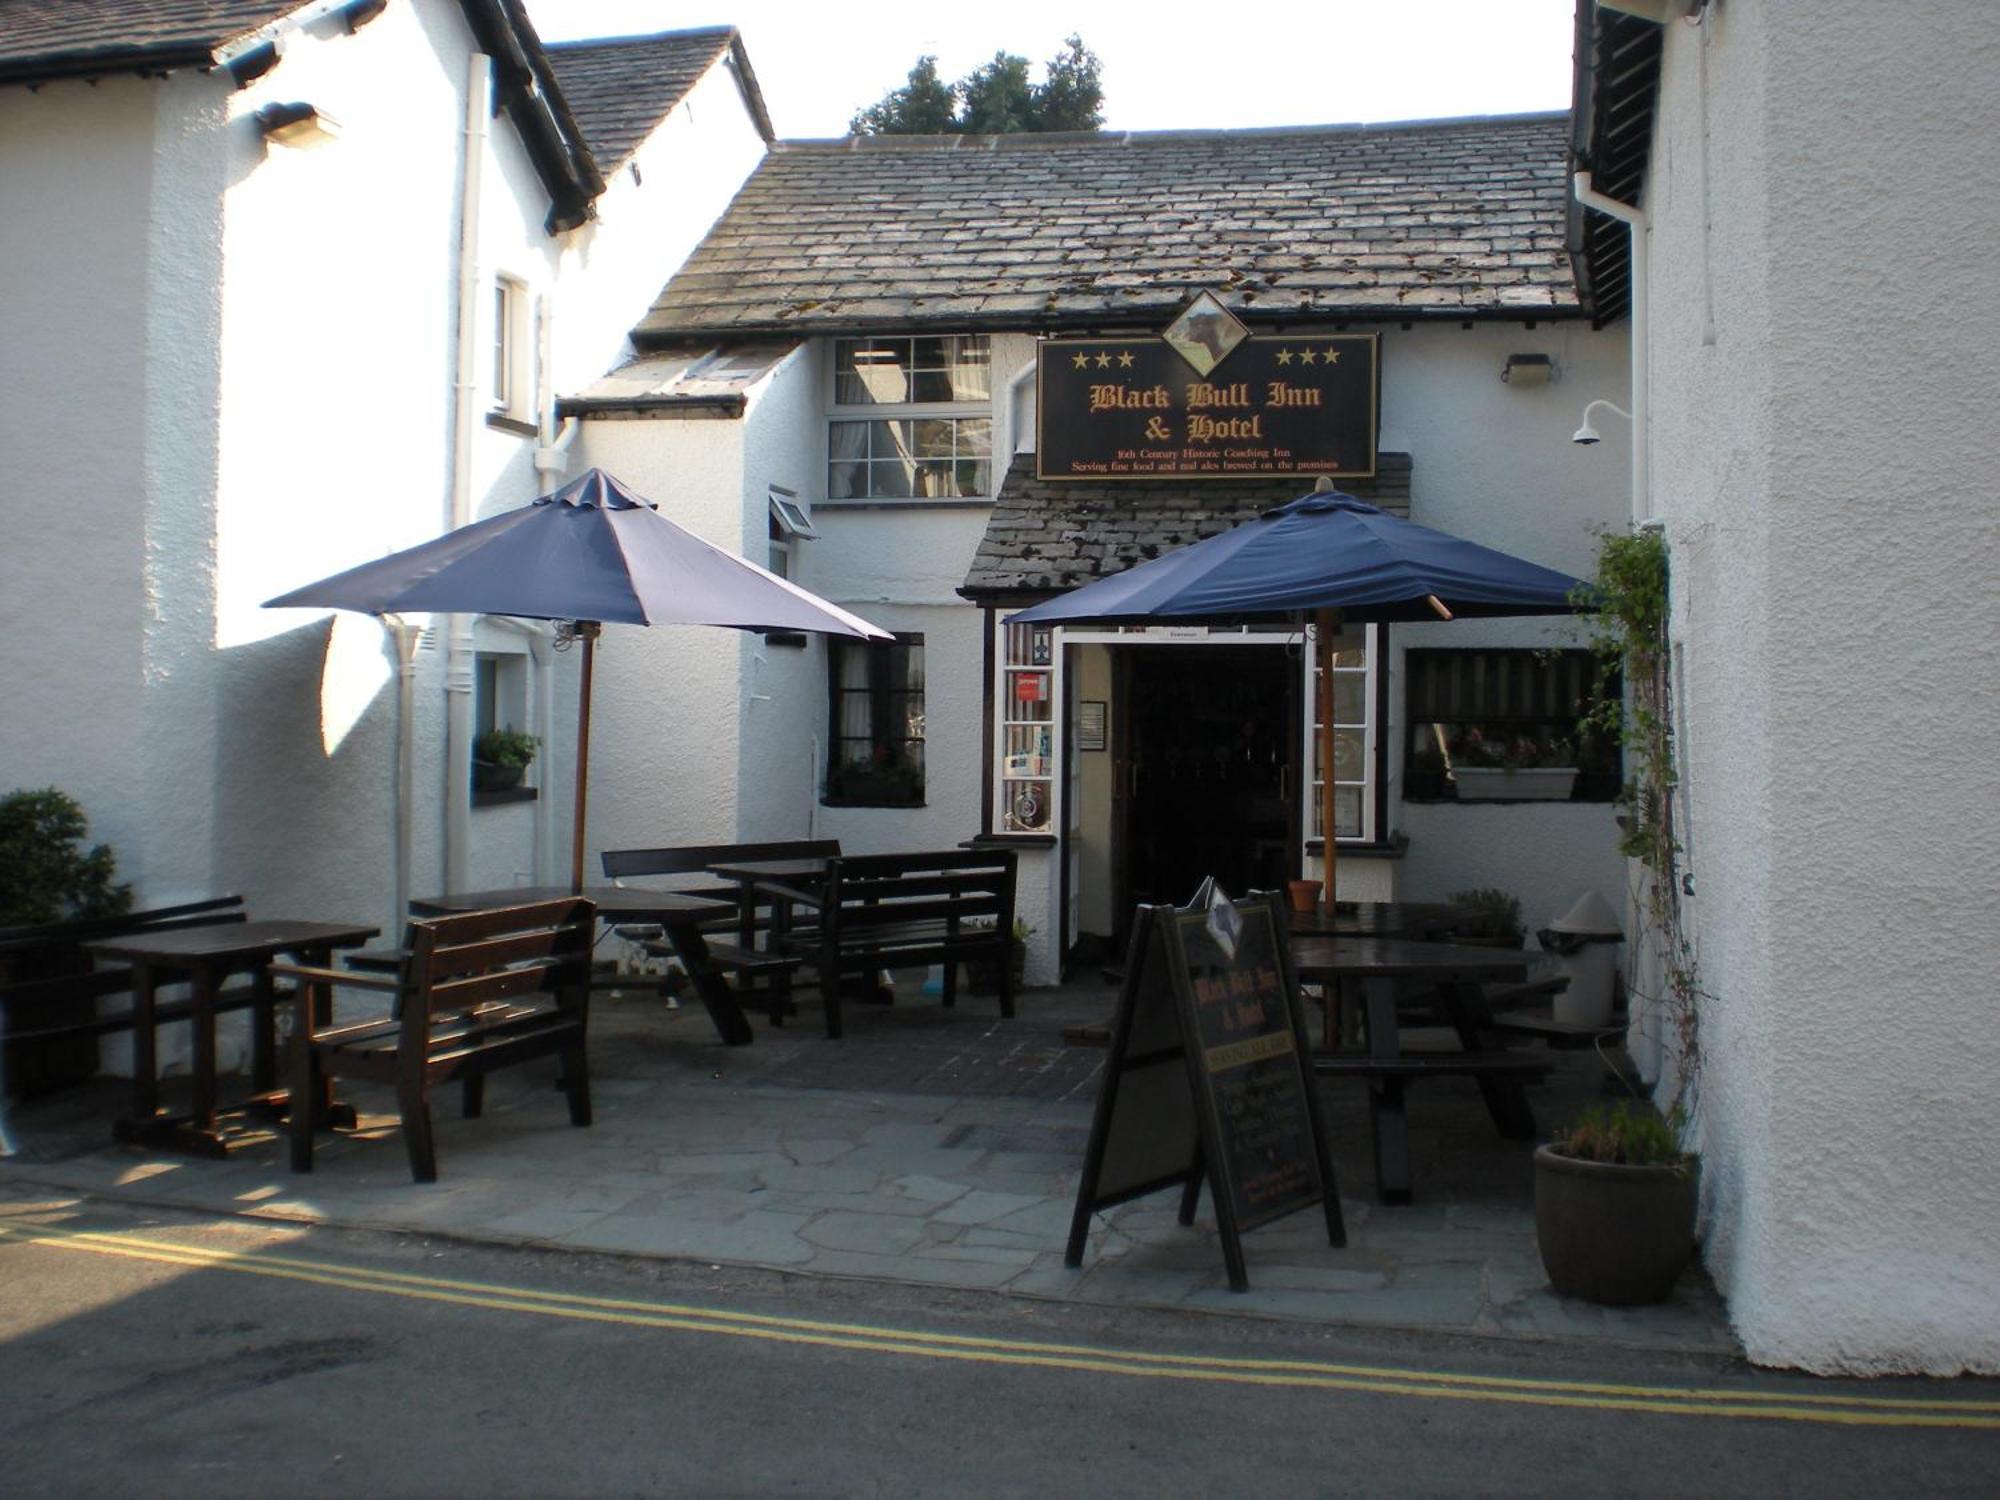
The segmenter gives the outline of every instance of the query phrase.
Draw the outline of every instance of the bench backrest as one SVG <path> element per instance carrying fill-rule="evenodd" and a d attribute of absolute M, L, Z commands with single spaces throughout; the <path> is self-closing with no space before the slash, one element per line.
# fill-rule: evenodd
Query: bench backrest
<path fill-rule="evenodd" d="M 584 897 L 416 920 L 408 924 L 402 1007 L 403 1045 L 420 1050 L 428 1038 L 429 1019 L 440 1011 L 474 1012 L 483 1006 L 518 995 L 551 992 L 571 1004 L 587 992 L 589 962 L 595 935 L 596 905 Z"/>
<path fill-rule="evenodd" d="M 241 894 L 141 911 L 130 911 L 112 916 L 0 928 L 0 964 L 9 956 L 52 947 L 65 947 L 96 939 L 247 920 Z"/>
<path fill-rule="evenodd" d="M 943 920 L 951 930 L 984 928 L 990 921 L 997 941 L 1011 942 L 1016 882 L 1016 854 L 1011 848 L 848 856 L 830 861 L 825 892 L 825 921 L 833 938 L 906 922 Z"/>
<path fill-rule="evenodd" d="M 837 838 L 780 841 L 667 847 L 646 849 L 603 850 L 601 858 L 605 876 L 612 879 L 665 875 L 704 875 L 713 864 L 774 860 L 832 858 L 841 855 Z"/>

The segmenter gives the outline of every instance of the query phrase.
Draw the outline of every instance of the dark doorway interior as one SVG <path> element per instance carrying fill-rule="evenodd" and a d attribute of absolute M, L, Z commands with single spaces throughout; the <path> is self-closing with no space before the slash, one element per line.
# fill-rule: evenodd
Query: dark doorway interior
<path fill-rule="evenodd" d="M 1283 649 L 1148 646 L 1124 651 L 1128 779 L 1123 836 L 1125 913 L 1137 902 L 1185 903 L 1204 876 L 1214 874 L 1228 893 L 1281 886 L 1287 874 L 1289 824 L 1286 803 L 1292 747 L 1289 689 L 1297 664 Z"/>

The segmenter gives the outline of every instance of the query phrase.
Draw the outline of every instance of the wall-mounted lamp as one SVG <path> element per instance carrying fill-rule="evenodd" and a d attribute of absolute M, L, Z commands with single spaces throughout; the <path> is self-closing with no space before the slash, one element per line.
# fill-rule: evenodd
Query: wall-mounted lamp
<path fill-rule="evenodd" d="M 1583 411 L 1581 425 L 1573 435 L 1572 442 L 1581 445 L 1595 445 L 1602 438 L 1592 423 L 1592 413 L 1602 408 L 1630 421 L 1632 413 L 1608 400 L 1599 398 L 1589 401 Z"/>
<path fill-rule="evenodd" d="M 257 111 L 255 116 L 260 130 L 267 140 L 293 147 L 305 147 L 329 142 L 338 136 L 341 128 L 338 121 L 305 102 L 268 104 Z"/>
<path fill-rule="evenodd" d="M 1532 387 L 1550 384 L 1561 378 L 1559 368 L 1550 355 L 1541 353 L 1514 353 L 1506 356 L 1500 376 L 1503 382 L 1520 387 Z"/>

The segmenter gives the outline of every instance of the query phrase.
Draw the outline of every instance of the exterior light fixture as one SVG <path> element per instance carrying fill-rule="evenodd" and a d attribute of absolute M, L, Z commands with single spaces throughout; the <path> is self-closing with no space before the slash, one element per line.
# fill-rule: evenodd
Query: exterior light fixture
<path fill-rule="evenodd" d="M 288 146 L 301 147 L 323 144 L 337 137 L 341 128 L 338 121 L 303 102 L 269 104 L 257 111 L 255 116 L 260 130 L 267 140 Z"/>
<path fill-rule="evenodd" d="M 1550 384 L 1560 378 L 1559 369 L 1550 355 L 1541 353 L 1514 353 L 1506 356 L 1500 376 L 1503 382 L 1520 387 L 1534 387 Z"/>
<path fill-rule="evenodd" d="M 1584 407 L 1581 424 L 1572 437 L 1573 442 L 1580 445 L 1595 445 L 1602 438 L 1592 423 L 1592 413 L 1598 409 L 1603 408 L 1630 421 L 1632 413 L 1608 400 L 1599 398 L 1591 401 Z"/>

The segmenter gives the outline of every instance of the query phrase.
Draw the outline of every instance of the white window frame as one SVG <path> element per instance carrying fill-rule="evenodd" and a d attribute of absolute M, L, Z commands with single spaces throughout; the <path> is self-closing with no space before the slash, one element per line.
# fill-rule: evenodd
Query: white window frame
<path fill-rule="evenodd" d="M 994 688 L 990 827 L 996 835 L 1055 838 L 1063 828 L 1066 787 L 1063 705 L 1066 701 L 1065 637 L 1061 627 L 1049 627 L 1049 661 L 1014 664 L 1008 658 L 1008 629 L 1013 612 L 993 611 Z M 1046 782 L 1047 809 L 1039 828 L 1012 828 L 1009 785 Z M 1044 678 L 1044 699 L 1050 707 L 1048 720 L 1010 719 L 1015 676 L 1036 674 Z M 1008 728 L 1046 730 L 1046 749 L 1033 757 L 1040 768 L 1009 777 Z"/>
<path fill-rule="evenodd" d="M 791 489 L 773 484 L 768 487 L 769 514 L 769 571 L 795 583 L 798 558 L 797 543 L 820 539 L 812 520 L 810 506 Z"/>
<path fill-rule="evenodd" d="M 1358 728 L 1363 730 L 1363 775 L 1359 778 L 1335 778 L 1335 787 L 1359 787 L 1361 794 L 1360 832 L 1337 835 L 1337 845 L 1369 846 L 1380 842 L 1379 818 L 1381 763 L 1380 685 L 1382 661 L 1380 626 L 1371 624 L 1360 627 L 1365 662 L 1360 668 L 1335 668 L 1337 674 L 1353 676 L 1361 680 L 1364 718 L 1359 724 L 1336 719 L 1335 729 Z M 1307 847 L 1323 836 L 1318 807 L 1320 792 L 1319 740 L 1318 645 L 1316 627 L 1308 627 L 1302 672 L 1307 711 L 1302 716 L 1305 738 L 1299 763 L 1309 769 L 1305 796 L 1300 799 L 1303 838 Z"/>
<path fill-rule="evenodd" d="M 494 277 L 492 345 L 492 413 L 496 416 L 527 423 L 534 422 L 535 370 L 533 327 L 534 301 L 527 281 L 505 272 Z"/>
<path fill-rule="evenodd" d="M 820 470 L 824 504 L 882 506 L 983 503 L 991 500 L 999 481 L 994 443 L 1001 427 L 996 415 L 992 357 L 994 340 L 990 334 L 951 330 L 945 333 L 875 337 L 833 337 L 825 344 L 825 462 Z M 959 496 L 922 496 L 855 495 L 833 498 L 832 472 L 835 461 L 833 432 L 836 422 L 911 422 L 928 419 L 984 419 L 988 425 L 985 486 L 981 493 Z M 838 401 L 839 350 L 843 344 L 872 343 L 893 339 L 950 338 L 982 339 L 988 352 L 988 395 L 979 401 L 843 404 Z"/>

